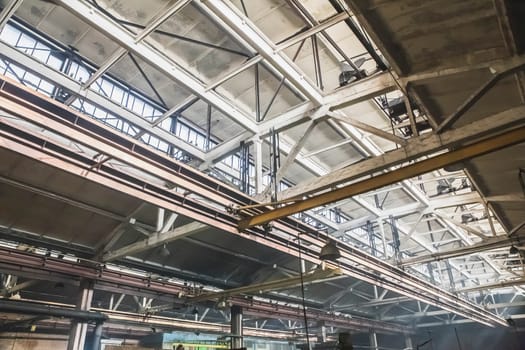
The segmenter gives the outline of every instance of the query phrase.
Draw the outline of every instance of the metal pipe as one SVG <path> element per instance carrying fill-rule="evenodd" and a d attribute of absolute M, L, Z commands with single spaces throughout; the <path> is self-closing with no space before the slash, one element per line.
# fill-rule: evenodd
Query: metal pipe
<path fill-rule="evenodd" d="M 97 276 L 94 288 L 103 290 L 103 285 L 116 285 L 120 287 L 126 286 L 140 294 L 145 292 L 163 295 L 177 296 L 185 291 L 184 285 L 128 274 L 121 271 L 113 271 L 98 265 L 77 262 L 36 255 L 31 253 L 15 250 L 0 247 L 0 266 L 3 271 L 13 271 L 24 276 L 42 279 L 48 279 L 52 276 L 61 277 L 77 276 L 91 278 Z M 400 325 L 388 323 L 378 320 L 354 318 L 349 318 L 343 315 L 336 315 L 313 308 L 308 308 L 308 318 L 324 320 L 345 328 L 372 329 L 388 332 L 407 332 L 410 328 Z M 278 315 L 300 319 L 303 317 L 299 309 L 292 305 L 279 305 L 276 309 L 276 304 L 259 300 L 247 299 L 241 296 L 237 297 L 233 296 L 228 299 L 233 303 L 242 306 L 246 314 L 278 317 Z"/>
<path fill-rule="evenodd" d="M 96 324 L 93 334 L 92 339 L 92 350 L 100 350 L 101 348 L 101 343 L 103 327 L 103 323 L 101 322 L 100 322 Z"/>
<path fill-rule="evenodd" d="M 259 70 L 259 66 L 257 63 L 254 68 L 255 68 L 255 78 L 254 76 L 255 82 L 255 107 L 256 121 L 259 122 L 261 121 L 261 114 L 260 93 L 260 85 Z"/>
<path fill-rule="evenodd" d="M 315 34 L 311 37 L 313 54 L 314 65 L 315 75 L 317 86 L 322 90 L 324 90 L 322 76 L 321 66 L 319 53 L 317 37 Z"/>
<path fill-rule="evenodd" d="M 58 317 L 67 318 L 79 321 L 87 322 L 92 321 L 99 322 L 103 322 L 109 318 L 107 316 L 99 312 L 77 310 L 73 310 L 60 307 L 55 307 L 27 302 L 3 299 L 4 300 L 0 300 L 0 309 L 3 312 L 8 312 L 29 315 L 40 315 L 52 317 Z"/>

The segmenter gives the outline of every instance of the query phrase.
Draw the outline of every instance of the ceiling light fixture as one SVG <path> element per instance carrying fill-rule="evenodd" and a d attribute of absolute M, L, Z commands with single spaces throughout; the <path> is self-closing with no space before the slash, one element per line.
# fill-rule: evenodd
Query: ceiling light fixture
<path fill-rule="evenodd" d="M 160 251 L 160 255 L 165 258 L 166 257 L 168 257 L 171 253 L 169 249 L 167 248 L 166 244 L 163 244 L 163 245 Z"/>
<path fill-rule="evenodd" d="M 327 260 L 334 261 L 340 258 L 341 257 L 341 253 L 336 244 L 334 240 L 328 240 L 326 244 L 322 247 L 320 252 L 319 257 L 322 260 Z"/>

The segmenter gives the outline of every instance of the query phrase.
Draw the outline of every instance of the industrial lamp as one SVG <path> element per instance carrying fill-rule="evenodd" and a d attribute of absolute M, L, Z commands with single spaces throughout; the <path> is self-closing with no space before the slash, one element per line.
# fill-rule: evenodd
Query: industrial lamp
<path fill-rule="evenodd" d="M 167 257 L 171 254 L 170 250 L 166 247 L 166 243 L 165 245 L 164 243 L 160 250 L 159 254 L 163 257 Z"/>
<path fill-rule="evenodd" d="M 512 255 L 517 254 L 519 253 L 519 249 L 513 245 L 510 248 L 509 253 Z"/>
<path fill-rule="evenodd" d="M 330 240 L 328 240 L 326 244 L 322 247 L 320 252 L 319 257 L 322 260 L 329 260 L 334 261 L 341 257 L 341 254 L 334 241 Z"/>

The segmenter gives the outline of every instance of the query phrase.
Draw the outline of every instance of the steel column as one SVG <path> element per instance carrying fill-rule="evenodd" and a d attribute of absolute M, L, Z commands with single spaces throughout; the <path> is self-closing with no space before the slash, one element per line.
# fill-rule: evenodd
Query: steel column
<path fill-rule="evenodd" d="M 67 350 L 84 350 L 84 346 L 86 338 L 88 327 L 88 323 L 80 321 L 73 321 L 72 323 L 67 346 Z M 93 282 L 89 280 L 81 280 L 80 288 L 77 303 L 76 309 L 80 311 L 89 311 L 91 307 L 91 304 L 93 296 Z"/>
<path fill-rule="evenodd" d="M 411 336 L 408 334 L 406 334 L 405 337 L 405 350 L 413 350 L 413 345 Z"/>
<path fill-rule="evenodd" d="M 260 140 L 255 140 L 253 144 L 254 148 L 255 173 L 255 187 L 256 191 L 254 191 L 258 194 L 260 193 L 264 190 L 263 177 L 263 170 L 262 147 L 262 141 Z"/>
<path fill-rule="evenodd" d="M 375 331 L 371 331 L 369 335 L 370 343 L 369 349 L 372 350 L 379 350 L 378 342 L 377 339 L 377 335 Z"/>
<path fill-rule="evenodd" d="M 235 305 L 231 307 L 231 330 L 232 338 L 231 345 L 232 349 L 239 349 L 243 347 L 243 311 L 241 306 Z"/>

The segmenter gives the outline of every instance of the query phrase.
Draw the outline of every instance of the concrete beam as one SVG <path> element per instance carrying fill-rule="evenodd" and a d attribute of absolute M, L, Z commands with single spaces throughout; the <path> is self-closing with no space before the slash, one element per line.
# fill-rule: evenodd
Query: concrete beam
<path fill-rule="evenodd" d="M 205 159 L 205 153 L 196 147 L 185 142 L 180 139 L 166 130 L 155 126 L 136 114 L 126 109 L 98 93 L 89 89 L 84 89 L 83 85 L 64 74 L 55 70 L 34 58 L 29 56 L 5 43 L 0 41 L 0 56 L 21 66 L 40 77 L 50 82 L 71 92 L 79 98 L 84 99 L 125 120 L 138 127 L 142 130 L 159 138 L 171 144 L 196 158 L 203 160 Z"/>
<path fill-rule="evenodd" d="M 396 87 L 395 83 L 392 77 L 389 73 L 385 72 L 368 77 L 338 89 L 326 95 L 324 99 L 324 111 L 341 109 L 357 103 L 365 101 L 390 91 L 394 91 Z M 319 108 L 311 103 L 304 103 L 276 117 L 264 122 L 259 125 L 259 133 L 260 137 L 266 136 L 272 128 L 279 132 L 290 128 L 311 119 L 320 118 L 324 117 L 327 113 L 319 113 Z"/>
<path fill-rule="evenodd" d="M 328 112 L 328 116 L 332 118 L 349 124 L 361 130 L 369 133 L 384 139 L 395 143 L 399 145 L 405 146 L 407 144 L 407 140 L 391 133 L 375 127 L 369 124 L 360 121 L 351 117 L 345 115 L 339 112 Z"/>
<path fill-rule="evenodd" d="M 4 27 L 13 14 L 14 14 L 20 5 L 22 4 L 23 0 L 11 0 L 3 9 L 0 13 L 0 33 Z"/>
<path fill-rule="evenodd" d="M 481 252 L 488 250 L 506 247 L 510 247 L 513 241 L 511 238 L 505 237 L 491 238 L 487 238 L 485 241 L 468 246 L 450 250 L 438 252 L 426 255 L 422 255 L 417 257 L 406 259 L 400 262 L 400 266 L 407 266 L 426 263 L 434 261 L 438 261 L 446 259 L 458 257 Z"/>
<path fill-rule="evenodd" d="M 277 52 L 275 47 L 271 41 L 261 32 L 256 27 L 249 19 L 234 8 L 233 4 L 218 0 L 208 0 L 199 2 L 213 11 L 215 15 L 227 24 L 233 31 L 237 33 L 250 45 L 254 48 L 288 80 L 311 101 L 316 105 L 322 105 L 324 99 L 318 88 L 303 74 L 300 73 L 298 69 L 284 54 Z"/>
<path fill-rule="evenodd" d="M 372 158 L 342 169 L 333 172 L 321 178 L 317 178 L 303 182 L 291 188 L 281 192 L 281 199 L 288 199 L 313 193 L 337 186 L 337 185 L 363 177 L 418 158 L 427 155 L 444 150 L 452 146 L 456 146 L 480 137 L 489 133 L 494 133 L 499 131 L 504 128 L 517 124 L 523 123 L 525 114 L 525 107 L 518 107 L 497 114 L 456 129 L 446 132 L 441 135 L 427 134 L 411 139 L 405 147 L 389 152 L 383 155 Z"/>
<path fill-rule="evenodd" d="M 176 63 L 159 52 L 151 45 L 148 42 L 148 38 L 144 38 L 141 42 L 137 42 L 137 38 L 122 26 L 112 20 L 98 9 L 87 1 L 83 0 L 79 1 L 75 0 L 57 0 L 58 4 L 72 13 L 85 22 L 98 30 L 109 38 L 113 40 L 129 51 L 139 56 L 158 70 L 187 88 L 198 97 L 209 103 L 222 112 L 227 116 L 247 129 L 253 132 L 257 132 L 257 125 L 250 117 L 241 112 L 241 110 L 232 103 L 226 100 L 213 90 L 207 90 L 206 86 L 193 76 L 188 73 Z"/>
<path fill-rule="evenodd" d="M 166 232 L 161 232 L 161 231 L 152 233 L 149 237 L 141 241 L 133 243 L 118 249 L 105 253 L 102 257 L 102 261 L 106 262 L 115 260 L 124 256 L 131 255 L 157 247 L 175 240 L 207 229 L 210 226 L 197 222 L 193 222 Z"/>

